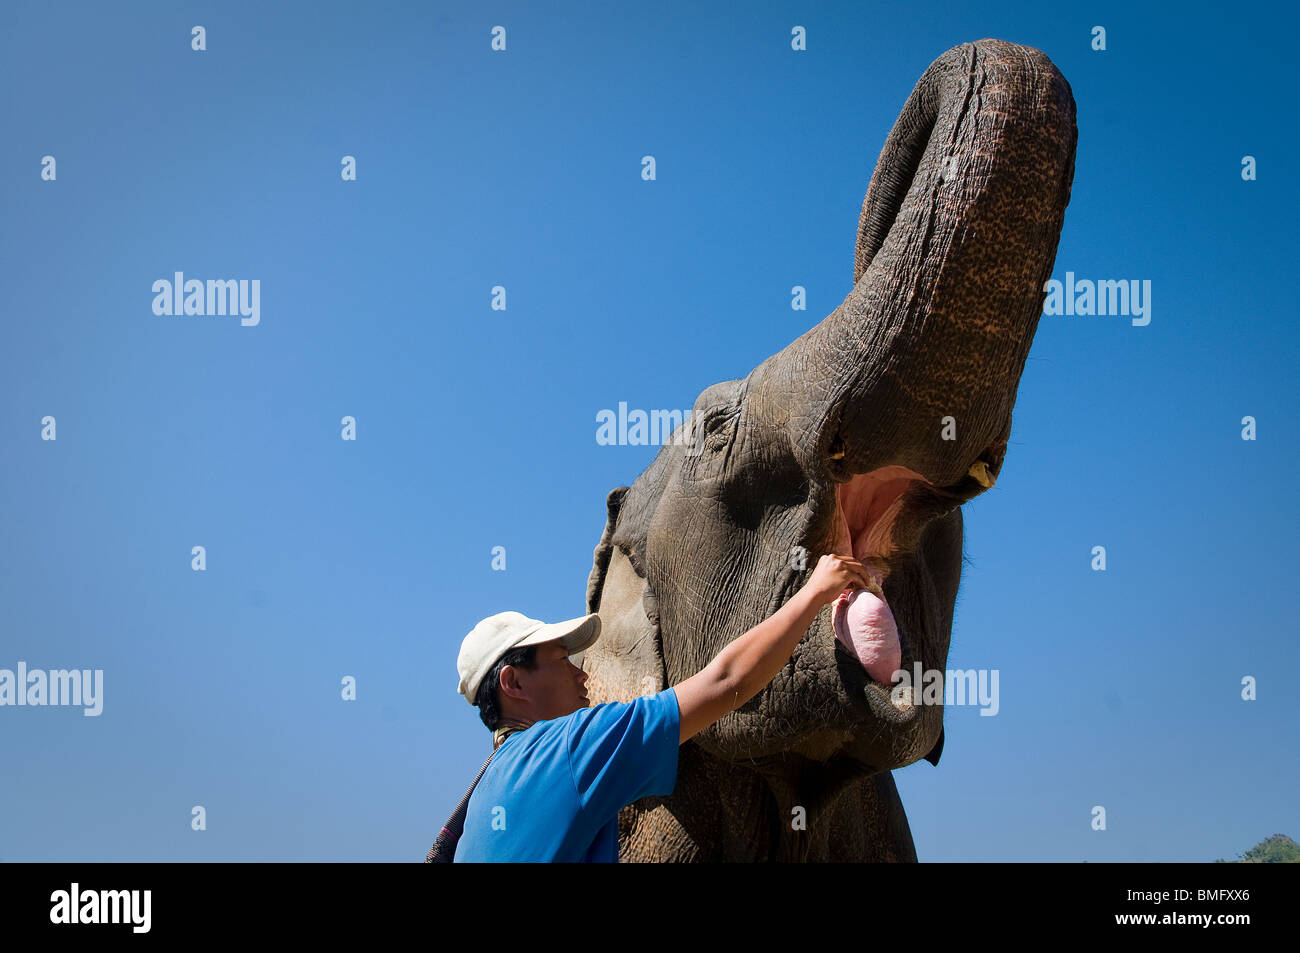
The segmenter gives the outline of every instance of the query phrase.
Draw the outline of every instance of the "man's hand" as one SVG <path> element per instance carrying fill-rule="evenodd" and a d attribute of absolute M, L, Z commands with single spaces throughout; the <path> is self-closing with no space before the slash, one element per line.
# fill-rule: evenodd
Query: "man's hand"
<path fill-rule="evenodd" d="M 863 588 L 871 588 L 868 571 L 864 565 L 852 557 L 832 553 L 821 556 L 811 576 L 803 589 L 816 599 L 819 606 L 833 601 L 844 589 Z"/>

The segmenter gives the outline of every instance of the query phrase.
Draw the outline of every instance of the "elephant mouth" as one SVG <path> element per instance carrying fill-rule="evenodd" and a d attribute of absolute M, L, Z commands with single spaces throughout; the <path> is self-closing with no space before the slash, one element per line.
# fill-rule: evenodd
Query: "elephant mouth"
<path fill-rule="evenodd" d="M 904 648 L 898 625 L 884 592 L 884 583 L 890 571 L 889 558 L 898 550 L 893 530 L 907 502 L 907 493 L 916 483 L 929 484 L 922 475 L 905 467 L 893 465 L 856 475 L 837 487 L 836 502 L 834 552 L 851 555 L 868 566 L 872 585 L 867 588 L 847 590 L 834 602 L 831 612 L 831 627 L 837 640 L 856 661 L 876 688 L 888 692 L 894 681 L 893 674 L 902 666 Z"/>
<path fill-rule="evenodd" d="M 839 484 L 836 495 L 835 538 L 832 550 L 843 555 L 849 555 L 878 569 L 882 578 L 888 575 L 888 558 L 896 552 L 897 547 L 892 532 L 904 507 L 906 492 L 918 484 L 931 485 L 924 476 L 903 466 L 890 465 L 852 476 L 848 481 Z"/>

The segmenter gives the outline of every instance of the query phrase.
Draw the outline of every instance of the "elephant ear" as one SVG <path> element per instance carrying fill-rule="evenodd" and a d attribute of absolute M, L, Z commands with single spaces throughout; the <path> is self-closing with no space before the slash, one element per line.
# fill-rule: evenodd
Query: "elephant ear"
<path fill-rule="evenodd" d="M 698 459 L 699 452 L 725 439 L 727 424 L 736 420 L 745 381 L 735 380 L 716 383 L 700 393 L 690 419 L 684 421 L 632 486 L 616 488 L 607 497 L 607 524 L 594 556 L 587 594 L 587 610 L 599 614 L 603 623 L 600 639 L 587 650 L 584 666 L 589 675 L 588 690 L 593 701 L 629 701 L 638 696 L 660 692 L 668 687 L 658 602 L 647 580 L 647 542 L 654 517 L 665 489 L 680 472 L 686 459 Z"/>
<path fill-rule="evenodd" d="M 594 552 L 593 567 L 587 589 L 587 611 L 599 613 L 602 623 L 600 638 L 586 651 L 584 665 L 589 676 L 588 689 L 593 703 L 613 701 L 628 702 L 639 696 L 658 693 L 667 687 L 656 600 L 639 568 L 644 550 L 618 541 L 620 516 L 630 487 L 621 487 L 611 491 L 607 499 L 607 523 L 601 539 Z"/>

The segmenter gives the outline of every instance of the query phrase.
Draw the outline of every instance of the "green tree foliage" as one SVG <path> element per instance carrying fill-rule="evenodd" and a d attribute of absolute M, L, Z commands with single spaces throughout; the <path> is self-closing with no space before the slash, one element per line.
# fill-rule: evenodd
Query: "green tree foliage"
<path fill-rule="evenodd" d="M 1300 863 L 1300 846 L 1291 838 L 1281 834 L 1275 834 L 1239 855 L 1239 860 L 1230 862 L 1251 863 Z M 1215 863 L 1229 862 L 1221 859 Z"/>

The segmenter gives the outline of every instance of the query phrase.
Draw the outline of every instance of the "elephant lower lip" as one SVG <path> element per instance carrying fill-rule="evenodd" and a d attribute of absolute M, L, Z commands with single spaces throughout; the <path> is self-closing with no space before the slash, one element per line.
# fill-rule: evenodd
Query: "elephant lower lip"
<path fill-rule="evenodd" d="M 844 592 L 835 602 L 832 609 L 832 625 L 837 639 L 854 654 L 859 663 L 873 680 L 883 686 L 891 686 L 893 674 L 901 665 L 901 645 L 896 621 L 886 599 L 881 595 L 863 588 Z"/>
<path fill-rule="evenodd" d="M 851 649 L 843 650 L 837 647 L 836 654 L 839 659 L 843 688 L 857 709 L 865 708 L 867 730 L 875 734 L 885 724 L 899 727 L 908 724 L 920 714 L 912 692 L 900 690 L 889 682 L 883 683 L 872 677 L 854 658 Z M 910 658 L 904 657 L 897 667 L 906 671 L 911 671 L 914 663 Z"/>

